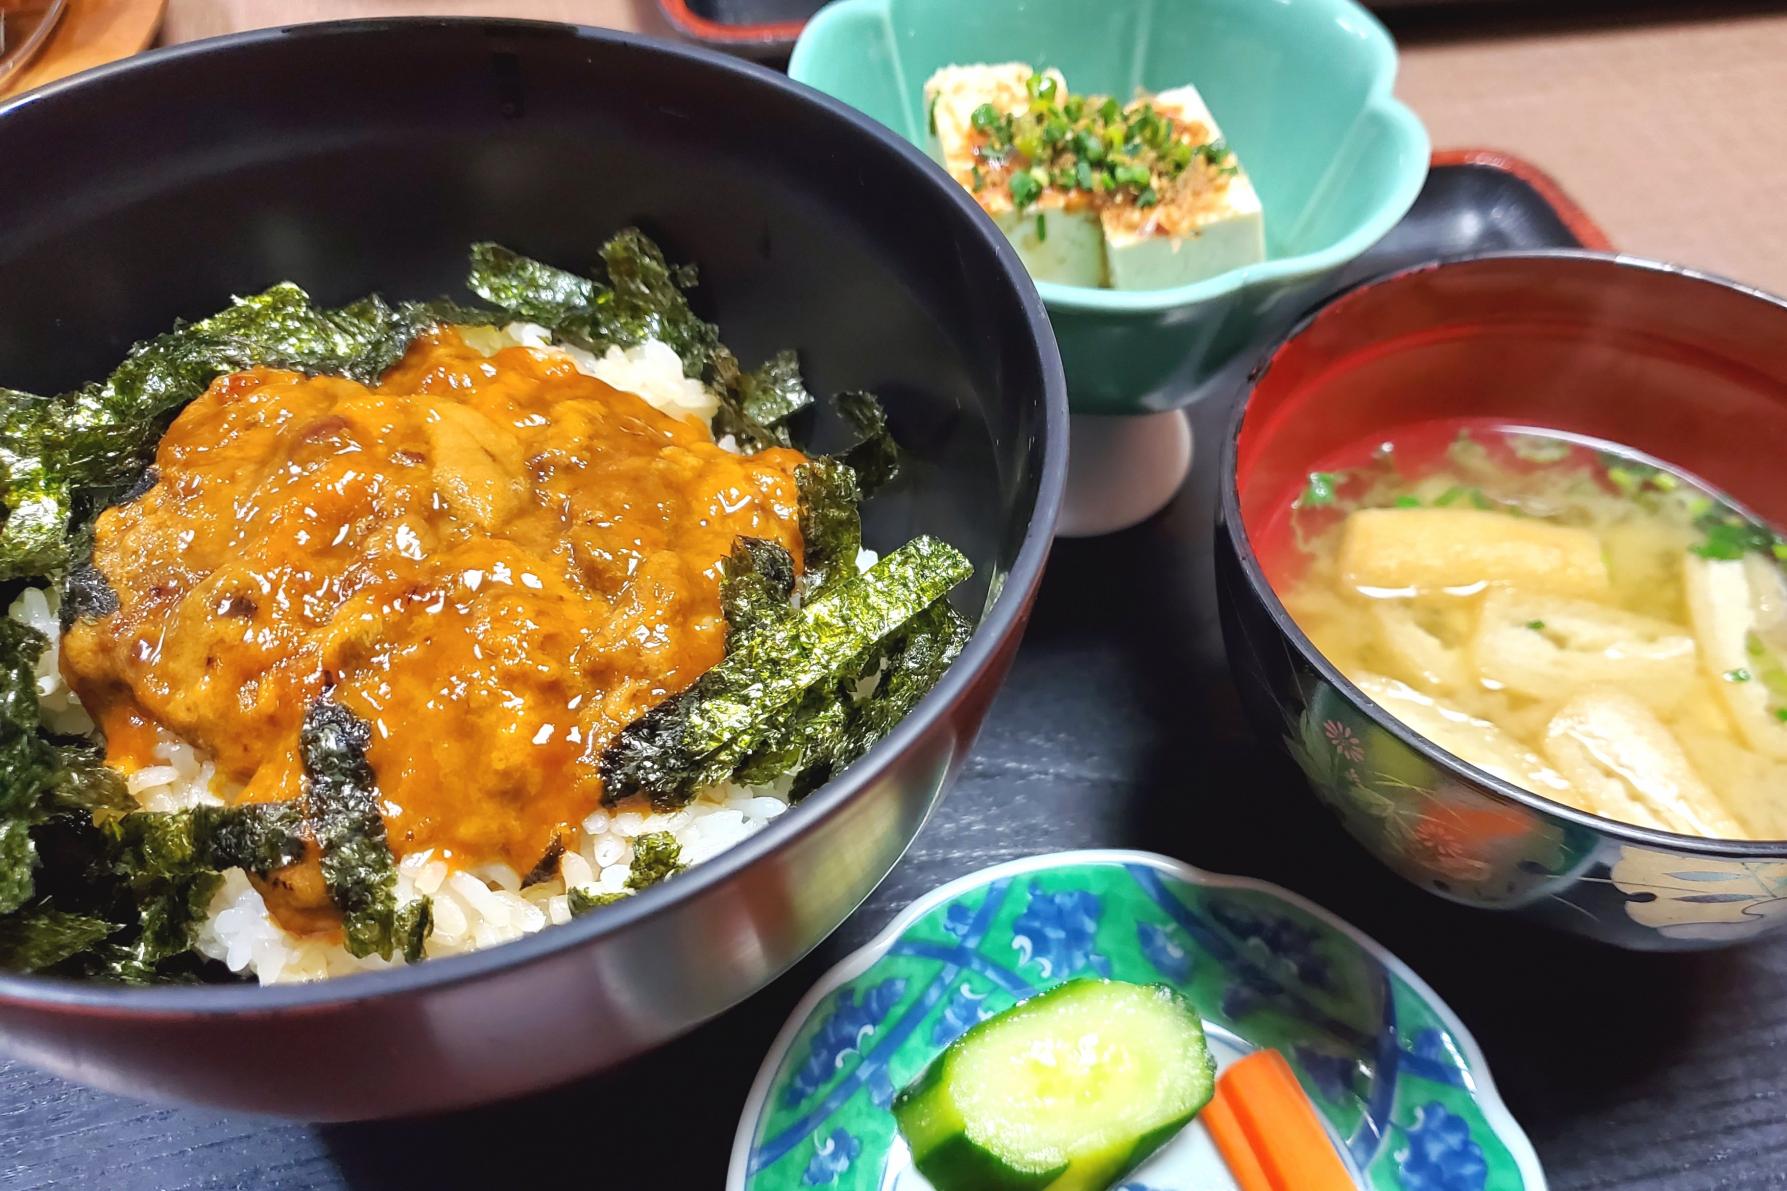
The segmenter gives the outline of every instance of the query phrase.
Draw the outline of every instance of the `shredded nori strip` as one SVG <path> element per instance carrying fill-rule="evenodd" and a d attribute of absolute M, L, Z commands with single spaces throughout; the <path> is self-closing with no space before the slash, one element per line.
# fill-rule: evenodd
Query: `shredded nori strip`
<path fill-rule="evenodd" d="M 588 310 L 595 304 L 601 288 L 594 281 L 532 259 L 494 243 L 485 242 L 472 245 L 468 289 L 515 317 L 554 328 L 570 316 Z"/>
<path fill-rule="evenodd" d="M 302 860 L 306 853 L 306 809 L 295 802 L 277 803 L 247 803 L 226 807 L 199 806 L 193 809 L 195 834 L 204 863 L 214 869 L 237 867 L 262 876 Z"/>
<path fill-rule="evenodd" d="M 816 770 L 830 771 L 852 717 L 850 682 L 821 683 L 775 719 L 732 777 L 741 786 L 765 785 L 789 774 L 799 778 Z"/>
<path fill-rule="evenodd" d="M 39 732 L 40 718 L 36 682 L 36 664 L 49 643 L 41 633 L 8 617 L 0 616 L 0 820 L 22 817 L 34 811 L 38 796 L 56 769 L 56 750 Z"/>
<path fill-rule="evenodd" d="M 563 837 L 556 834 L 540 858 L 522 879 L 522 889 L 550 880 L 557 875 L 560 861 L 566 849 Z"/>
<path fill-rule="evenodd" d="M 136 810 L 138 805 L 129 793 L 122 774 L 105 763 L 102 751 L 96 746 L 83 741 L 58 746 L 60 766 L 42 793 L 42 805 L 46 812 L 72 812 L 91 817 L 106 814 L 123 814 Z"/>
<path fill-rule="evenodd" d="M 667 830 L 639 835 L 633 842 L 634 853 L 626 883 L 629 890 L 637 891 L 645 889 L 679 873 L 686 867 L 680 861 L 681 846 L 674 835 Z"/>
<path fill-rule="evenodd" d="M 625 729 L 608 745 L 599 761 L 605 800 L 610 803 L 642 791 L 659 807 L 682 806 L 702 787 L 736 769 L 759 743 L 781 709 L 794 703 L 816 684 L 846 675 L 853 664 L 973 572 L 971 564 L 953 546 L 922 536 L 886 556 L 865 574 L 838 582 L 802 606 L 796 614 L 762 628 L 680 694 L 662 702 Z"/>
<path fill-rule="evenodd" d="M 247 803 L 230 806 L 201 805 L 177 812 L 136 811 L 104 822 L 101 827 L 113 844 L 113 863 L 127 874 L 149 873 L 163 875 L 238 867 L 261 876 L 304 858 L 306 847 L 304 808 L 295 802 L 278 803 Z"/>
<path fill-rule="evenodd" d="M 415 963 L 424 958 L 424 946 L 432 930 L 434 921 L 432 898 L 421 896 L 406 903 L 397 909 L 393 930 L 395 945 L 407 963 Z"/>
<path fill-rule="evenodd" d="M 96 954 L 94 975 L 131 983 L 144 983 L 162 978 L 168 964 L 176 965 L 191 948 L 193 937 L 221 877 L 208 855 L 201 811 L 220 811 L 225 808 L 196 808 L 178 813 L 137 812 L 104 821 L 99 830 L 105 842 L 107 875 L 119 886 L 120 900 L 134 912 L 121 935 Z"/>
<path fill-rule="evenodd" d="M 37 853 L 30 834 L 30 824 L 21 818 L 0 820 L 0 915 L 8 914 L 25 905 L 32 897 L 35 891 L 33 873 L 37 860 Z"/>
<path fill-rule="evenodd" d="M 940 599 L 915 618 L 844 681 L 817 686 L 777 719 L 731 779 L 742 785 L 762 785 L 783 777 L 792 778 L 796 798 L 822 784 L 891 730 L 931 688 L 965 645 L 970 630 L 966 620 Z M 859 696 L 856 687 L 872 679 L 873 689 Z"/>
<path fill-rule="evenodd" d="M 222 878 L 215 870 L 198 869 L 143 883 L 135 890 L 139 919 L 135 938 L 105 949 L 102 974 L 125 983 L 148 983 L 164 977 L 163 965 L 176 961 L 191 950 L 195 933 Z"/>
<path fill-rule="evenodd" d="M 778 426 L 799 411 L 812 405 L 815 399 L 802 378 L 796 352 L 784 349 L 773 356 L 756 370 L 741 376 L 738 388 L 738 407 L 746 417 L 763 426 Z"/>
<path fill-rule="evenodd" d="M 0 917 L 0 970 L 16 972 L 35 972 L 52 968 L 89 951 L 120 930 L 119 925 L 99 917 L 62 911 L 46 904 L 41 904 L 19 913 Z"/>
<path fill-rule="evenodd" d="M 670 266 L 659 247 L 636 228 L 626 228 L 608 240 L 599 251 L 609 293 L 595 303 L 596 324 L 610 342 L 633 345 L 652 339 L 665 343 L 684 361 L 685 372 L 694 377 L 704 377 L 711 371 L 713 354 L 719 345 L 718 329 L 693 313 L 683 292 L 696 286 L 697 272 L 693 265 Z"/>
<path fill-rule="evenodd" d="M 799 523 L 803 544 L 803 574 L 801 587 L 803 599 L 811 599 L 843 579 L 857 574 L 856 561 L 863 547 L 859 507 L 861 496 L 854 470 L 836 459 L 820 456 L 796 467 L 795 476 L 799 502 Z"/>
<path fill-rule="evenodd" d="M 0 387 L 0 501 L 6 509 L 6 522 L 0 526 L 0 579 L 52 572 L 64 559 L 64 539 L 71 498 L 67 481 L 48 472 L 41 455 L 52 421 L 51 401 L 36 395 Z"/>
<path fill-rule="evenodd" d="M 224 868 L 238 865 L 263 873 L 303 854 L 302 813 L 294 804 L 201 806 L 178 812 L 121 811 L 119 778 L 98 760 L 96 751 L 83 744 L 65 754 L 66 767 L 53 778 L 31 837 L 45 855 L 38 884 L 53 883 L 34 903 L 9 916 L 0 915 L 0 939 L 13 938 L 17 946 L 0 945 L 0 968 L 37 971 L 51 966 L 63 973 L 134 983 L 198 977 L 204 967 L 190 948 Z"/>
<path fill-rule="evenodd" d="M 574 886 L 567 891 L 568 911 L 574 916 L 581 916 L 593 910 L 614 904 L 632 895 L 632 890 L 595 892 L 585 886 Z"/>
<path fill-rule="evenodd" d="M 84 542 L 78 556 L 83 560 L 71 566 L 64 581 L 60 613 L 61 628 L 65 631 L 78 621 L 92 621 L 102 619 L 118 611 L 121 603 L 105 575 L 90 562 L 91 544 L 89 540 Z M 83 533 L 84 539 L 91 536 Z"/>
<path fill-rule="evenodd" d="M 777 543 L 750 537 L 739 537 L 728 557 L 721 560 L 720 593 L 723 613 L 727 623 L 726 647 L 728 652 L 736 651 L 759 627 L 791 614 L 796 575 L 792 556 Z"/>
<path fill-rule="evenodd" d="M 332 901 L 342 913 L 345 946 L 355 957 L 377 953 L 389 959 L 397 936 L 396 870 L 380 812 L 376 779 L 365 755 L 370 739 L 370 726 L 347 708 L 326 695 L 311 702 L 300 729 L 300 748 L 304 771 L 304 796 L 310 835 L 320 850 L 322 875 Z"/>
<path fill-rule="evenodd" d="M 32 827 L 42 819 L 41 794 L 57 771 L 58 751 L 40 734 L 36 684 L 36 664 L 48 643 L 40 633 L 7 617 L 0 617 L 0 915 L 23 907 L 34 895 L 37 849 L 30 835 Z"/>
<path fill-rule="evenodd" d="M 972 630 L 967 621 L 944 600 L 939 600 L 911 623 L 886 659 L 875 691 L 854 707 L 851 721 L 833 765 L 839 769 L 861 755 L 903 719 L 939 679 L 965 646 Z"/>
<path fill-rule="evenodd" d="M 867 499 L 897 478 L 902 466 L 902 453 L 889 428 L 885 410 L 875 395 L 860 391 L 847 391 L 837 395 L 833 405 L 857 433 L 859 439 L 839 456 L 855 472 L 862 499 Z"/>

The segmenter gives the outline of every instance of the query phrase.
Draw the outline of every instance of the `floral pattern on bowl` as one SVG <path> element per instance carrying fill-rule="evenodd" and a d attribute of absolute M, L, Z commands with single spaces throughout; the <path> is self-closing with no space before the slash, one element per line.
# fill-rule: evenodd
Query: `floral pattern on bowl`
<path fill-rule="evenodd" d="M 1297 1072 L 1362 1187 L 1392 1191 L 1543 1191 L 1545 1182 L 1530 1144 L 1500 1102 L 1474 1042 L 1447 1008 L 1403 965 L 1356 931 L 1286 891 L 1253 880 L 1210 875 L 1163 857 L 1141 852 L 1089 851 L 1031 858 L 988 869 L 938 889 L 910 906 L 880 937 L 833 968 L 798 1007 L 764 1062 L 740 1122 L 727 1191 L 796 1191 L 819 1187 L 853 1191 L 923 1191 L 888 1110 L 893 1094 L 970 1025 L 1052 984 L 1081 975 L 1173 984 L 1201 1008 L 1219 1065 L 1264 1045 L 1279 1048 Z M 1207 1133 L 1195 1122 L 1124 1183 L 1125 1191 L 1207 1191 L 1234 1186 Z"/>
<path fill-rule="evenodd" d="M 1318 676 L 1305 683 L 1307 703 L 1286 732 L 1286 746 L 1319 798 L 1337 814 L 1345 828 L 1401 875 L 1455 901 L 1490 908 L 1522 908 L 1551 915 L 1564 927 L 1642 949 L 1680 949 L 1730 944 L 1766 933 L 1787 913 L 1787 862 L 1697 855 L 1676 849 L 1625 844 L 1573 820 L 1546 815 L 1486 791 L 1422 757 L 1381 726 L 1337 687 Z"/>

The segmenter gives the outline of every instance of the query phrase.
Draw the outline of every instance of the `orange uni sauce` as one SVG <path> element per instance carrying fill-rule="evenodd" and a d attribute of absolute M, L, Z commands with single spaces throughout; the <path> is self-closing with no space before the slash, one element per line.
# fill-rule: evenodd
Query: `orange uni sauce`
<path fill-rule="evenodd" d="M 566 359 L 511 347 L 486 358 L 448 330 L 417 344 L 377 387 L 265 368 L 220 378 L 175 421 L 157 449 L 158 481 L 140 498 L 100 516 L 93 560 L 118 596 L 118 611 L 68 631 L 61 654 L 67 676 L 105 728 L 112 762 L 128 769 L 147 763 L 156 723 L 213 754 L 221 776 L 246 784 L 241 799 L 275 801 L 299 794 L 298 733 L 306 703 L 325 689 L 373 726 L 370 752 L 395 853 L 436 847 L 466 866 L 500 859 L 523 872 L 599 803 L 598 755 L 619 729 L 719 661 L 725 644 L 716 565 L 741 534 L 776 540 L 800 558 L 794 469 L 804 456 L 777 448 L 746 458 L 720 450 L 704 424 L 670 416 L 575 370 Z"/>

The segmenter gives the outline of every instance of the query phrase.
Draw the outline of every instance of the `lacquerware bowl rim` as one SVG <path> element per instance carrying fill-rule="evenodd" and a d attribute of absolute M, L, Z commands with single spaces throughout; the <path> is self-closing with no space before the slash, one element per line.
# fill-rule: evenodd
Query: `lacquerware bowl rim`
<path fill-rule="evenodd" d="M 1773 307 L 1787 325 L 1787 299 L 1716 274 L 1628 254 L 1584 249 L 1560 248 L 1459 254 L 1417 264 L 1363 280 L 1314 307 L 1264 351 L 1250 373 L 1223 440 L 1218 493 L 1218 516 L 1232 543 L 1251 594 L 1306 663 L 1381 729 L 1439 769 L 1460 775 L 1474 785 L 1536 813 L 1635 846 L 1731 860 L 1787 859 L 1787 840 L 1743 840 L 1697 837 L 1622 823 L 1555 802 L 1495 776 L 1439 748 L 1381 708 L 1334 666 L 1299 628 L 1265 576 L 1241 516 L 1237 470 L 1239 439 L 1255 390 L 1280 354 L 1316 322 L 1368 291 L 1399 284 L 1417 275 L 1485 262 L 1527 262 L 1540 271 L 1559 263 L 1603 267 L 1637 276 L 1674 278 L 1731 291 Z"/>
<path fill-rule="evenodd" d="M 853 766 L 751 837 L 669 881 L 592 915 L 485 950 L 305 984 L 258 986 L 253 983 L 139 988 L 51 977 L 0 974 L 0 1006 L 37 1007 L 68 1016 L 142 1019 L 267 1014 L 398 997 L 484 980 L 642 927 L 657 915 L 722 885 L 752 863 L 814 831 L 888 771 L 931 725 L 946 718 L 1022 628 L 1052 541 L 1065 487 L 1068 422 L 1066 384 L 1050 323 L 1015 251 L 961 188 L 936 170 L 920 150 L 867 115 L 775 71 L 712 49 L 590 26 L 509 18 L 445 17 L 380 17 L 255 30 L 155 50 L 56 82 L 0 104 L 0 122 L 15 111 L 93 89 L 118 76 L 278 42 L 321 42 L 340 37 L 389 37 L 398 42 L 430 30 L 479 30 L 539 37 L 567 37 L 705 66 L 731 86 L 767 88 L 817 108 L 892 154 L 961 219 L 963 234 L 976 236 L 996 255 L 1002 283 L 1029 333 L 1042 382 L 1037 430 L 1040 458 L 1035 502 L 1016 557 L 962 654 L 912 712 Z"/>
<path fill-rule="evenodd" d="M 1145 866 L 1192 886 L 1262 893 L 1311 916 L 1341 935 L 1407 985 L 1435 1015 L 1458 1042 L 1475 1081 L 1473 1097 L 1522 1172 L 1523 1191 L 1546 1191 L 1548 1183 L 1530 1138 L 1503 1101 L 1482 1048 L 1452 1008 L 1412 968 L 1381 943 L 1330 910 L 1286 888 L 1258 878 L 1212 872 L 1173 857 L 1143 850 L 1096 848 L 1046 853 L 1007 861 L 963 875 L 913 899 L 879 934 L 844 957 L 817 980 L 792 1010 L 760 1064 L 740 1116 L 729 1161 L 726 1191 L 749 1191 L 748 1165 L 757 1122 L 764 1112 L 783 1061 L 824 998 L 880 961 L 919 920 L 960 895 L 1004 878 L 1098 866 Z"/>
<path fill-rule="evenodd" d="M 1034 283 L 1045 304 L 1051 311 L 1110 316 L 1155 315 L 1199 306 L 1254 289 L 1282 286 L 1338 269 L 1359 257 L 1393 228 L 1415 203 L 1430 168 L 1431 143 L 1421 119 L 1393 93 L 1400 58 L 1394 39 L 1376 16 L 1354 0 L 1278 0 L 1283 5 L 1314 9 L 1317 18 L 1333 21 L 1362 34 L 1360 51 L 1371 60 L 1373 78 L 1357 114 L 1360 121 L 1375 112 L 1387 120 L 1388 135 L 1402 139 L 1410 158 L 1383 199 L 1344 236 L 1325 247 L 1235 268 L 1203 280 L 1166 289 L 1125 291 L 1044 281 Z M 890 0 L 834 0 L 810 19 L 797 41 L 789 65 L 789 76 L 803 81 L 804 68 L 819 40 L 852 9 L 888 16 Z"/>

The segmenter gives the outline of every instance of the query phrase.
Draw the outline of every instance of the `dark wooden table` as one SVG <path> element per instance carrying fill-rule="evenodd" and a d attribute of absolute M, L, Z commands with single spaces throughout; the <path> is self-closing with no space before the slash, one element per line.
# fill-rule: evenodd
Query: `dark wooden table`
<path fill-rule="evenodd" d="M 617 1073 L 522 1101 L 432 1120 L 321 1127 L 146 1105 L 84 1089 L 13 1063 L 0 1063 L 0 1186 L 143 1189 L 545 1186 L 567 1179 L 588 1187 L 719 1189 L 738 1113 L 759 1061 L 792 1005 L 823 970 L 876 932 L 915 895 L 987 864 L 1065 847 L 1128 846 L 1165 852 L 1210 869 L 1272 879 L 1325 904 L 1386 944 L 1427 978 L 1479 1038 L 1510 1107 L 1532 1136 L 1557 1191 L 1787 1187 L 1787 939 L 1732 951 L 1682 956 L 1624 954 L 1443 903 L 1388 874 L 1347 839 L 1279 753 L 1256 744 L 1240 717 L 1222 658 L 1209 565 L 1216 449 L 1224 416 L 1220 401 L 1197 408 L 1198 466 L 1177 501 L 1149 523 L 1109 539 L 1059 543 L 1024 646 L 959 784 L 893 875 L 840 931 L 786 977 L 718 1021 Z M 267 1056 L 268 1079 L 301 1056 Z"/>

